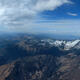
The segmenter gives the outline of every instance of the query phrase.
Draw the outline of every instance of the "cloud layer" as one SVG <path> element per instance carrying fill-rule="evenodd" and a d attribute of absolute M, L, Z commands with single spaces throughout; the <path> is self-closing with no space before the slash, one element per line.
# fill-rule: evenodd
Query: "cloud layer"
<path fill-rule="evenodd" d="M 33 22 L 38 14 L 39 13 L 40 13 L 47 10 L 52 11 L 64 4 L 68 4 L 72 2 L 68 0 L 0 0 L 0 26 L 3 27 L 1 26 L 6 26 L 6 28 L 16 28 L 17 30 L 17 27 L 23 27 L 24 29 L 24 26 L 28 27 L 32 22 L 33 24 Z"/>

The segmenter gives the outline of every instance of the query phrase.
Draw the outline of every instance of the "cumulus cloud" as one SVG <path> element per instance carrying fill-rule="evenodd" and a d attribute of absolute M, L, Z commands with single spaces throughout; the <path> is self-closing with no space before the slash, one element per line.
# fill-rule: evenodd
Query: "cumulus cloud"
<path fill-rule="evenodd" d="M 79 16 L 77 15 L 79 14 L 75 13 L 68 12 L 67 14 L 71 16 Z"/>
<path fill-rule="evenodd" d="M 25 24 L 31 20 L 32 20 L 37 16 L 35 15 L 39 15 L 37 14 L 46 10 L 54 10 L 58 7 L 64 4 L 71 3 L 69 0 L 0 0 L 0 24 L 3 25 L 1 24 L 5 25 L 3 24 L 8 25 L 21 25 Z"/>

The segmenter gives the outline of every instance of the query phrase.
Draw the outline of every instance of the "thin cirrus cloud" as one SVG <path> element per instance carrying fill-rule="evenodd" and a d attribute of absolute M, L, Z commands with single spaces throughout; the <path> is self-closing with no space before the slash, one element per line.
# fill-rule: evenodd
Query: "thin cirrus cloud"
<path fill-rule="evenodd" d="M 79 14 L 75 13 L 68 12 L 67 14 L 71 16 L 79 16 L 77 15 Z"/>
<path fill-rule="evenodd" d="M 48 10 L 52 11 L 56 9 L 58 7 L 59 7 L 64 4 L 69 4 L 72 2 L 68 0 L 0 0 L 0 25 L 16 26 L 21 25 L 21 26 L 26 25 L 27 26 L 26 22 L 27 23 L 31 21 L 30 20 L 32 21 L 33 20 L 37 17 L 35 16 L 39 16 L 38 13 Z"/>

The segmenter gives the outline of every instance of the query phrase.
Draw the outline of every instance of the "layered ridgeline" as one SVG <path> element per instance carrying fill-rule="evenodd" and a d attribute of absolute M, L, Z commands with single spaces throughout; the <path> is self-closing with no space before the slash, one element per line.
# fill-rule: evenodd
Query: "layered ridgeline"
<path fill-rule="evenodd" d="M 32 35 L 18 35 L 14 36 L 8 36 L 0 39 L 0 80 L 79 80 L 80 78 L 80 46 L 80 40 L 58 40 L 47 38 L 36 37 Z"/>

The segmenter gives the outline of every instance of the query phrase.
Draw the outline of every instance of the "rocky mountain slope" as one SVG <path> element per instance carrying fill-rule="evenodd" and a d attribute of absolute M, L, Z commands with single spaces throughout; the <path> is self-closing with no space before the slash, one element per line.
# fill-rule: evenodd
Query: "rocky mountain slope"
<path fill-rule="evenodd" d="M 4 65 L 0 67 L 0 80 L 79 80 L 80 78 L 80 59 L 79 61 L 80 57 L 80 56 L 78 56 L 73 54 L 69 54 L 64 56 L 59 57 L 55 57 L 51 55 L 45 55 L 29 56 L 24 58 L 16 61 L 10 64 Z"/>

